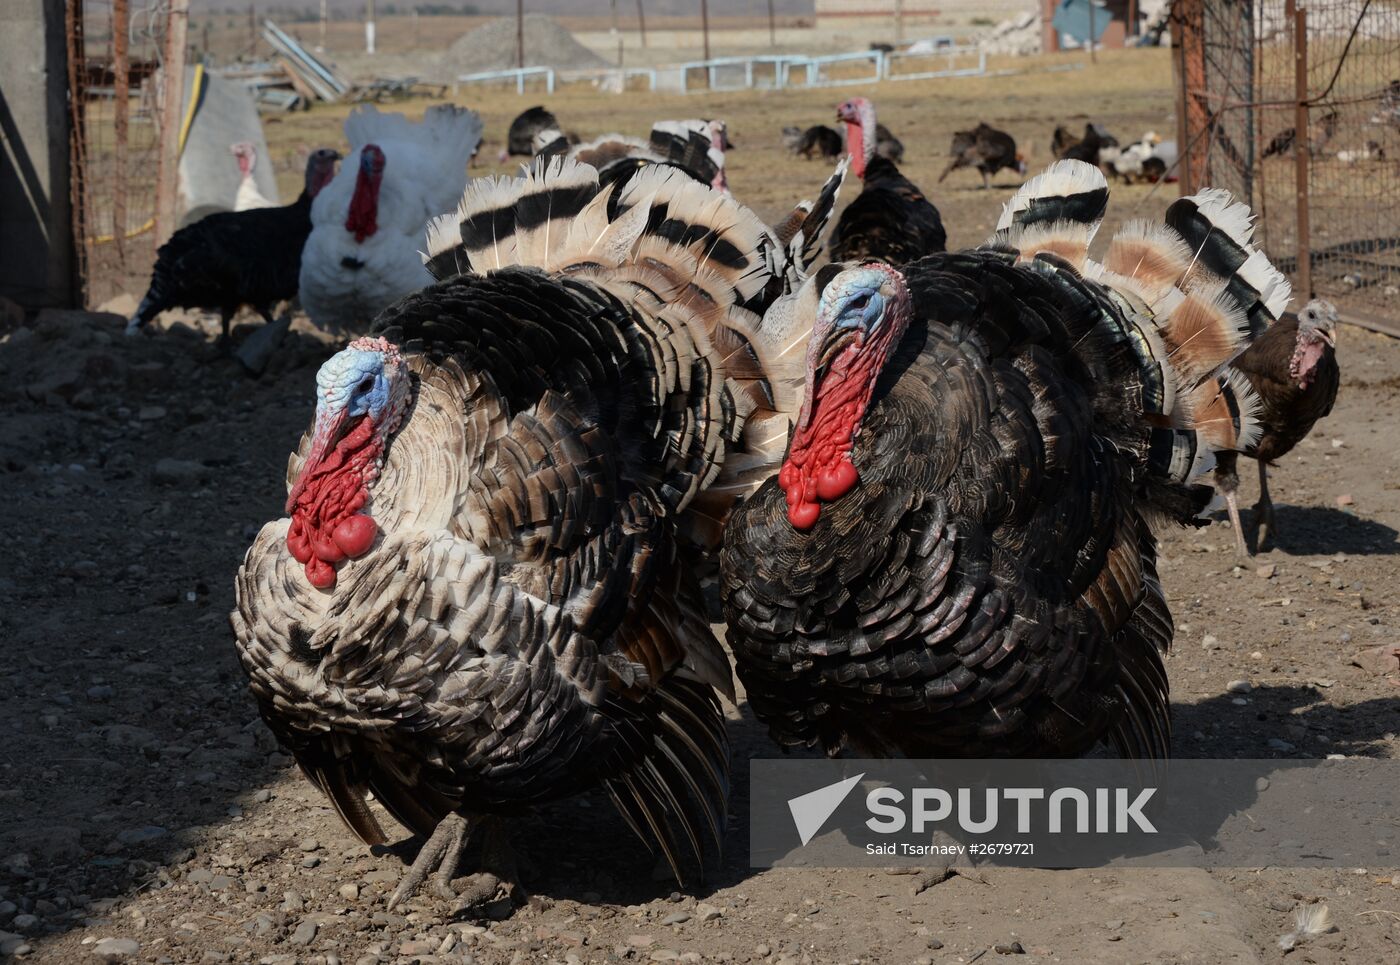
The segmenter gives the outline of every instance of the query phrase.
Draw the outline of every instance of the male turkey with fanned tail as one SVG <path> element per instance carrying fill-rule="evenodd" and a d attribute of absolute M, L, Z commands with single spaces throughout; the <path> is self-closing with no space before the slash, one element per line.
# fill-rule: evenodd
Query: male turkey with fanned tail
<path fill-rule="evenodd" d="M 411 894 L 434 868 L 440 888 L 452 877 L 467 832 L 484 834 L 483 864 L 468 893 L 472 899 L 518 892 L 501 822 L 531 805 L 603 786 L 633 830 L 660 849 L 681 881 L 719 847 L 725 821 L 729 754 L 718 696 L 732 696 L 729 663 L 712 633 L 690 558 L 717 541 L 730 508 L 773 471 L 799 403 L 806 329 L 791 329 L 793 303 L 840 185 L 840 171 L 779 239 L 736 201 L 662 165 L 639 172 L 619 189 L 600 187 L 596 169 L 558 157 L 537 162 L 525 178 L 474 181 L 457 211 L 436 220 L 429 234 L 427 263 L 440 282 L 399 302 L 379 317 L 376 336 L 353 341 L 318 372 L 315 420 L 289 464 L 287 517 L 264 526 L 239 573 L 234 624 L 241 659 L 265 720 L 364 842 L 385 840 L 367 792 L 407 829 L 430 837 L 390 903 Z"/>
<path fill-rule="evenodd" d="M 1155 521 L 1193 522 L 1207 505 L 1211 489 L 1199 483 L 1214 450 L 1242 448 L 1252 440 L 1256 399 L 1227 363 L 1286 306 L 1287 282 L 1247 241 L 1248 209 L 1213 191 L 1171 205 L 1164 226 L 1130 222 L 1111 242 L 1102 265 L 1089 261 L 1086 250 L 1107 203 L 1107 185 L 1096 167 L 1066 160 L 1029 182 L 1011 199 L 992 242 L 978 250 L 931 256 L 897 270 L 882 264 L 822 268 L 804 404 L 782 470 L 734 513 L 724 536 L 721 595 L 731 645 L 751 706 L 779 743 L 874 755 L 985 757 L 1078 755 L 1105 741 L 1124 757 L 1163 758 L 1170 750 L 1168 683 L 1164 663 L 1173 625 L 1156 571 Z"/>

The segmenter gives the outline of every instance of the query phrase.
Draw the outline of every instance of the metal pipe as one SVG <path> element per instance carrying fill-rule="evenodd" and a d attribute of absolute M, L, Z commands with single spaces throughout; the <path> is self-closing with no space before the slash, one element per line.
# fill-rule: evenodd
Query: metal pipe
<path fill-rule="evenodd" d="M 523 69 L 525 66 L 525 51 L 523 29 L 523 0 L 517 0 L 517 10 L 516 14 L 517 26 L 517 67 Z"/>
<path fill-rule="evenodd" d="M 703 59 L 709 60 L 711 56 L 710 51 L 709 32 L 708 9 L 708 4 L 707 0 L 701 0 L 701 9 L 703 44 Z"/>
<path fill-rule="evenodd" d="M 157 173 L 156 240 L 157 248 L 174 233 L 178 218 L 178 170 L 180 155 L 180 133 L 184 86 L 189 0 L 170 0 L 163 67 L 163 95 L 160 107 L 159 154 Z"/>
<path fill-rule="evenodd" d="M 114 133 L 113 181 L 113 237 L 119 263 L 125 268 L 125 242 L 127 230 L 127 178 L 129 135 L 129 92 L 130 70 L 129 47 L 130 39 L 129 0 L 113 0 L 112 21 L 114 87 L 113 111 Z"/>
<path fill-rule="evenodd" d="M 1304 299 L 1310 299 L 1313 294 L 1311 274 L 1309 188 L 1310 150 L 1308 86 L 1308 53 L 1306 9 L 1294 0 L 1286 0 L 1286 17 L 1293 25 L 1295 97 L 1296 96 L 1294 152 L 1295 157 L 1297 244 L 1296 288 Z"/>

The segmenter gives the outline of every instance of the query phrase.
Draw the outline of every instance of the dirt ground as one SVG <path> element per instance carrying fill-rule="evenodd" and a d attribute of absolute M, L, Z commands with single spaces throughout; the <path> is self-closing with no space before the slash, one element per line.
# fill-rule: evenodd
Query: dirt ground
<path fill-rule="evenodd" d="M 726 861 L 700 893 L 679 895 L 601 797 L 570 801 L 521 818 L 515 830 L 533 900 L 507 921 L 458 921 L 451 903 L 420 897 L 391 914 L 383 909 L 406 852 L 361 847 L 269 738 L 248 699 L 227 623 L 234 571 L 257 528 L 282 512 L 284 461 L 312 412 L 315 369 L 334 347 L 297 326 L 262 379 L 248 380 L 193 327 L 169 318 L 139 339 L 123 339 L 119 315 L 52 314 L 0 329 L 0 485 L 9 521 L 0 571 L 0 835 L 0 954 L 35 962 L 533 963 L 538 962 L 966 963 L 974 962 L 1157 963 L 1277 962 L 1297 907 L 1326 903 L 1336 929 L 1286 955 L 1291 962 L 1400 962 L 1400 878 L 1394 868 L 1044 871 L 987 870 L 984 883 L 958 876 L 915 897 L 910 878 L 877 871 L 750 871 L 747 867 L 747 760 L 777 753 L 742 703 L 731 713 L 735 787 Z M 1178 625 L 1171 670 L 1177 756 L 1219 758 L 1400 757 L 1400 673 L 1387 653 L 1399 643 L 1400 469 L 1393 450 L 1400 393 L 1400 343 L 1344 327 L 1339 348 L 1344 383 L 1336 409 L 1270 476 L 1280 524 L 1277 546 L 1240 568 L 1226 526 L 1165 534 L 1163 575 Z M 894 84 L 878 102 L 910 151 L 907 169 L 943 209 L 953 244 L 974 244 L 987 234 L 1009 190 L 977 191 L 972 173 L 935 186 L 948 131 L 983 117 L 1028 139 L 1041 162 L 1052 124 L 1084 112 L 1128 132 L 1169 124 L 1164 90 L 1127 73 L 1109 88 L 1085 71 L 936 88 Z M 832 93 L 777 100 L 746 94 L 682 103 L 732 121 L 734 191 L 769 214 L 821 182 L 825 166 L 785 159 L 776 143 L 778 126 L 827 120 Z M 618 99 L 608 125 L 634 130 L 677 105 Z M 1114 191 L 1115 217 L 1148 213 L 1169 198 L 1140 187 Z M 598 102 L 573 93 L 555 100 L 560 116 L 583 127 Z M 497 138 L 520 100 L 481 104 Z"/>

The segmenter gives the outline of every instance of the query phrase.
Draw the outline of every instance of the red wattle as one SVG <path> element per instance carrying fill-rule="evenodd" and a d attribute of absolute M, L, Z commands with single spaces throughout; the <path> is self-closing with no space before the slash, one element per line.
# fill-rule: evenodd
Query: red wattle
<path fill-rule="evenodd" d="M 336 583 L 336 571 L 330 564 L 313 556 L 305 565 L 305 571 L 310 584 L 319 589 L 328 589 Z"/>
<path fill-rule="evenodd" d="M 789 503 L 787 515 L 790 523 L 798 530 L 807 530 L 813 527 L 820 514 L 820 508 L 819 504 L 812 502 Z"/>
<path fill-rule="evenodd" d="M 345 558 L 345 554 L 331 536 L 321 533 L 311 542 L 315 557 L 327 563 L 335 564 Z"/>
<path fill-rule="evenodd" d="M 366 515 L 360 514 L 347 517 L 337 525 L 332 534 L 333 541 L 346 557 L 355 558 L 361 556 L 369 550 L 378 534 L 378 526 L 372 518 Z"/>
<path fill-rule="evenodd" d="M 300 519 L 294 519 L 289 529 L 287 540 L 287 547 L 296 561 L 304 564 L 312 558 L 312 549 L 304 531 L 304 527 Z"/>
<path fill-rule="evenodd" d="M 858 479 L 857 472 L 849 460 L 844 458 L 833 467 L 824 469 L 817 473 L 815 481 L 816 494 L 822 501 L 832 501 L 844 495 L 854 487 Z"/>

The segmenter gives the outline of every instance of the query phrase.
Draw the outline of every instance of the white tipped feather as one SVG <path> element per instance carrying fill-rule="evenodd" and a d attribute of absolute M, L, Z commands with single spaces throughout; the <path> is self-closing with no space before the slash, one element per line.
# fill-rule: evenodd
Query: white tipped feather
<path fill-rule="evenodd" d="M 461 242 L 459 218 L 456 212 L 449 212 L 431 219 L 427 225 L 426 234 L 427 252 L 420 252 L 425 265 L 431 257 L 456 247 Z"/>
<path fill-rule="evenodd" d="M 999 231 L 1012 227 L 1016 214 L 1028 210 L 1035 199 L 1047 197 L 1069 196 L 1107 188 L 1107 183 L 1101 170 L 1096 166 L 1077 160 L 1070 159 L 1055 162 L 1043 172 L 1022 185 L 1006 204 L 997 225 Z"/>
<path fill-rule="evenodd" d="M 1222 231 L 1241 246 L 1247 246 L 1251 241 L 1254 228 L 1252 211 L 1247 204 L 1237 201 L 1227 190 L 1216 188 L 1207 188 L 1185 199 L 1196 205 L 1199 214 L 1209 220 L 1216 229 Z"/>
<path fill-rule="evenodd" d="M 1276 319 L 1287 309 L 1292 293 L 1291 285 L 1283 274 L 1273 265 L 1262 251 L 1255 250 L 1251 252 L 1245 263 L 1237 273 L 1240 278 L 1261 294 L 1261 300 L 1270 314 Z"/>

